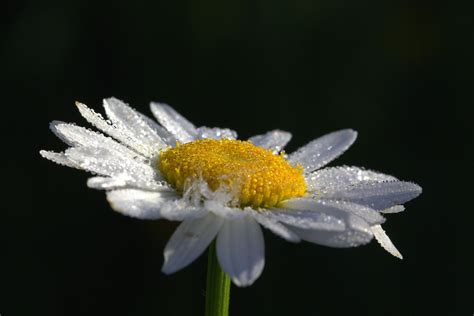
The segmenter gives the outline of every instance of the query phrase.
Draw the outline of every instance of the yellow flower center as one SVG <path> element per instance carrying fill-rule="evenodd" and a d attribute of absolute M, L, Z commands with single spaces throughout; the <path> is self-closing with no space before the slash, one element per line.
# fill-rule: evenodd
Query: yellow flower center
<path fill-rule="evenodd" d="M 185 186 L 194 180 L 201 179 L 205 181 L 211 190 L 224 189 L 233 194 L 235 199 L 241 207 L 249 206 L 254 207 L 271 207 L 288 198 L 303 196 L 306 190 L 306 186 L 302 173 L 302 168 L 292 166 L 280 155 L 275 155 L 271 151 L 255 146 L 249 142 L 236 140 L 217 140 L 205 139 L 190 142 L 185 144 L 179 144 L 174 148 L 170 148 L 161 152 L 158 162 L 158 168 L 169 183 L 179 191 L 183 191 Z"/>

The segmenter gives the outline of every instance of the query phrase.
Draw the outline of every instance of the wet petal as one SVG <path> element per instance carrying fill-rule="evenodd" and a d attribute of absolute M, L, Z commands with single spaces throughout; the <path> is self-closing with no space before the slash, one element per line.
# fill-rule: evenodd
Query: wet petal
<path fill-rule="evenodd" d="M 342 232 L 337 232 L 303 229 L 295 227 L 291 227 L 292 230 L 304 240 L 321 245 L 338 248 L 356 247 L 370 242 L 373 236 L 370 226 L 361 218 L 348 213 L 345 221 L 347 225 L 346 229 Z"/>
<path fill-rule="evenodd" d="M 216 244 L 218 260 L 224 272 L 228 274 L 236 286 L 249 286 L 259 277 L 263 270 L 265 262 L 264 251 L 264 241 L 262 232 L 260 227 L 254 219 L 248 215 L 242 218 L 235 220 L 226 220 L 221 230 L 218 235 Z"/>
<path fill-rule="evenodd" d="M 222 226 L 223 219 L 212 214 L 205 216 L 205 217 L 193 220 L 186 220 L 181 223 L 168 242 L 164 250 L 164 263 L 162 268 L 162 272 L 169 274 L 173 273 L 187 266 L 202 254 L 215 237 Z"/>
<path fill-rule="evenodd" d="M 365 183 L 353 186 L 343 190 L 324 195 L 325 198 L 329 198 L 343 200 L 367 206 L 377 210 L 383 210 L 396 205 L 402 204 L 411 200 L 418 196 L 422 191 L 421 187 L 413 183 L 398 181 L 391 181 L 393 182 L 370 183 Z"/>
<path fill-rule="evenodd" d="M 254 136 L 248 139 L 250 142 L 257 146 L 265 148 L 274 152 L 278 152 L 282 150 L 291 139 L 292 135 L 288 132 L 280 130 L 273 130 L 263 134 Z"/>
<path fill-rule="evenodd" d="M 357 137 L 357 133 L 354 130 L 346 129 L 327 134 L 317 139 L 312 141 L 295 152 L 289 155 L 289 162 L 294 165 L 299 164 L 304 167 L 304 172 L 307 173 L 322 167 L 339 156 L 351 146 Z"/>
<path fill-rule="evenodd" d="M 107 137 L 100 133 L 95 132 L 86 128 L 58 121 L 54 121 L 50 123 L 50 128 L 53 132 L 53 133 L 70 146 L 85 147 L 105 147 L 109 150 L 114 152 L 118 155 L 128 157 L 131 159 L 145 161 L 146 159 L 132 150 L 126 147 L 109 137 Z"/>
<path fill-rule="evenodd" d="M 256 211 L 250 208 L 245 208 L 245 212 L 250 214 L 259 224 L 273 232 L 273 233 L 286 240 L 292 242 L 299 242 L 300 238 L 293 232 L 285 226 L 272 217 L 266 215 Z"/>
<path fill-rule="evenodd" d="M 154 130 L 157 135 L 159 135 L 166 145 L 173 146 L 176 144 L 176 138 L 163 127 L 159 125 L 156 121 L 141 113 L 139 113 L 143 120 L 149 125 L 152 130 Z"/>
<path fill-rule="evenodd" d="M 289 210 L 283 211 L 286 217 L 299 217 L 299 221 L 293 224 L 288 221 L 281 220 L 285 223 L 307 229 L 312 229 L 337 230 L 341 231 L 345 229 L 344 220 L 347 219 L 347 213 L 352 214 L 362 218 L 365 221 L 371 224 L 379 224 L 384 222 L 384 218 L 377 211 L 365 206 L 343 201 L 320 199 L 317 200 L 309 198 L 294 198 L 281 203 L 281 207 Z M 322 218 L 322 224 L 333 225 L 326 228 L 324 226 L 318 227 L 319 221 L 314 224 L 311 223 L 311 219 L 312 213 L 316 219 Z M 279 215 L 279 211 L 273 211 L 272 213 Z"/>
<path fill-rule="evenodd" d="M 204 208 L 210 212 L 211 212 L 218 216 L 229 220 L 240 219 L 245 216 L 245 215 L 240 208 L 236 208 L 230 207 L 223 205 L 222 201 L 218 201 L 220 200 L 214 196 L 210 199 L 204 201 Z"/>
<path fill-rule="evenodd" d="M 237 138 L 237 133 L 234 131 L 229 129 L 215 128 L 204 127 L 201 127 L 197 128 L 197 134 L 199 139 L 230 139 L 232 140 Z"/>
<path fill-rule="evenodd" d="M 333 207 L 346 212 L 353 214 L 362 218 L 371 225 L 380 224 L 385 221 L 384 217 L 377 211 L 366 206 L 361 205 L 345 201 L 333 200 L 325 199 L 321 199 L 317 201 L 323 204 L 328 207 Z"/>
<path fill-rule="evenodd" d="M 387 251 L 394 256 L 400 259 L 404 259 L 403 258 L 401 254 L 394 245 L 390 239 L 380 225 L 376 225 L 371 227 L 373 233 L 376 239 L 381 246 Z"/>
<path fill-rule="evenodd" d="M 170 187 L 163 182 L 158 182 L 152 181 L 145 182 L 141 180 L 137 180 L 125 175 L 126 176 L 106 177 L 95 177 L 89 178 L 86 185 L 90 188 L 101 190 L 111 190 L 123 188 L 133 188 L 146 190 L 157 191 L 165 191 L 170 190 Z"/>
<path fill-rule="evenodd" d="M 274 220 L 288 225 L 308 229 L 317 229 L 331 231 L 342 231 L 345 229 L 345 225 L 343 221 L 344 216 L 340 211 L 333 208 L 325 208 L 324 206 L 320 205 L 311 209 L 293 209 L 291 204 L 285 205 L 283 209 L 273 209 L 261 212 L 266 216 Z"/>
<path fill-rule="evenodd" d="M 133 135 L 127 130 L 115 125 L 105 120 L 100 113 L 97 113 L 82 103 L 76 102 L 76 105 L 81 114 L 87 121 L 106 134 L 112 137 L 132 149 L 145 156 L 150 158 L 156 154 L 155 148 L 151 148 L 148 144 L 139 139 Z"/>
<path fill-rule="evenodd" d="M 113 209 L 125 215 L 142 219 L 155 219 L 164 218 L 170 220 L 181 221 L 187 219 L 193 219 L 200 218 L 208 213 L 201 208 L 191 206 L 184 201 L 180 199 L 174 191 L 160 191 L 156 192 L 133 189 L 121 189 L 107 192 L 107 198 Z"/>
<path fill-rule="evenodd" d="M 395 206 L 387 208 L 387 209 L 380 210 L 381 213 L 384 213 L 389 214 L 403 212 L 405 209 L 406 208 L 402 205 L 395 205 Z"/>
<path fill-rule="evenodd" d="M 176 139 L 181 142 L 184 143 L 194 140 L 197 136 L 197 131 L 195 126 L 171 107 L 165 104 L 153 102 L 149 105 L 153 114 L 160 124 L 166 128 L 169 132 L 173 134 Z"/>
<path fill-rule="evenodd" d="M 128 134 L 134 138 L 138 139 L 145 144 L 155 152 L 165 147 L 166 144 L 153 128 L 144 120 L 142 115 L 122 101 L 112 97 L 103 100 L 103 105 L 107 115 L 114 125 L 123 130 L 127 131 Z"/>
<path fill-rule="evenodd" d="M 128 216 L 141 219 L 157 219 L 162 218 L 162 206 L 166 204 L 168 201 L 177 199 L 176 195 L 173 191 L 153 192 L 134 189 L 121 189 L 107 192 L 107 199 L 114 210 Z"/>
<path fill-rule="evenodd" d="M 115 153 L 107 148 L 85 147 L 73 147 L 66 150 L 65 153 L 66 157 L 83 170 L 86 170 L 99 175 L 114 177 L 127 177 L 143 183 L 150 182 L 157 182 L 160 180 L 159 176 L 150 165 L 124 157 L 119 156 Z"/>
<path fill-rule="evenodd" d="M 376 172 L 357 167 L 341 166 L 343 167 L 331 167 L 318 170 L 305 176 L 305 180 L 307 185 L 307 190 L 311 192 L 315 192 L 319 194 L 323 194 L 327 192 L 332 192 L 340 190 L 346 187 L 362 183 L 373 182 L 396 181 L 395 177 L 381 173 Z"/>
<path fill-rule="evenodd" d="M 47 159 L 60 165 L 61 165 L 77 169 L 82 169 L 82 168 L 69 159 L 64 153 L 60 153 L 49 151 L 42 150 L 41 149 L 40 154 L 42 157 Z"/>

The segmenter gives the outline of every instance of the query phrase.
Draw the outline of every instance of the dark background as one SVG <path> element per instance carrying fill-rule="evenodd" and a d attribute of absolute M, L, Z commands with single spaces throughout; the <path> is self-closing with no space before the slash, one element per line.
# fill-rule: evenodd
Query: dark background
<path fill-rule="evenodd" d="M 374 241 L 368 246 L 345 250 L 322 247 L 308 243 L 290 244 L 266 231 L 266 265 L 263 275 L 248 289 L 232 288 L 231 315 L 470 315 L 474 314 L 472 174 L 473 150 L 473 5 L 457 3 L 322 0 L 272 1 L 155 1 L 146 5 L 139 1 L 10 1 L 2 6 L 0 45 L 2 112 L 2 237 L 0 315 L 203 315 L 204 305 L 206 255 L 182 271 L 168 277 L 160 272 L 163 249 L 176 224 L 166 221 L 148 222 L 127 218 L 111 211 L 102 192 L 86 188 L 87 173 L 60 167 L 39 157 L 39 149 L 63 150 L 65 146 L 48 130 L 48 123 L 55 119 L 86 125 L 72 103 L 77 99 L 101 112 L 101 98 L 117 96 L 148 115 L 149 100 L 167 102 L 198 125 L 231 127 L 243 138 L 277 128 L 291 131 L 294 136 L 288 152 L 325 133 L 349 126 L 359 131 L 359 139 L 349 152 L 332 164 L 361 165 L 421 184 L 425 192 L 407 206 L 406 212 L 390 216 L 385 228 L 405 258 L 402 262 L 388 254 Z"/>

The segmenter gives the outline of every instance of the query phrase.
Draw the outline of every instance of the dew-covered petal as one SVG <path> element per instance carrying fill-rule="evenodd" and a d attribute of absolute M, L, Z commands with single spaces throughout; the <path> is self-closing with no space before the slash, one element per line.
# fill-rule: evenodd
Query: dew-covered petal
<path fill-rule="evenodd" d="M 201 217 L 206 214 L 202 209 L 193 207 L 180 200 L 176 193 L 173 190 L 156 192 L 133 189 L 120 189 L 107 192 L 107 199 L 114 210 L 125 215 L 141 219 L 156 219 L 163 218 L 180 221 L 186 219 L 192 219 Z"/>
<path fill-rule="evenodd" d="M 332 231 L 345 231 L 347 224 L 348 215 L 354 215 L 359 217 L 370 223 L 376 224 L 384 222 L 384 218 L 376 211 L 367 207 L 348 202 L 320 199 L 316 200 L 311 198 L 295 198 L 282 202 L 280 207 L 285 209 L 279 212 L 277 208 L 270 213 L 283 218 L 280 220 L 286 224 L 306 229 L 314 229 Z M 285 219 L 280 215 L 285 214 Z M 289 221 L 292 217 L 294 222 Z"/>
<path fill-rule="evenodd" d="M 200 139 L 229 139 L 233 140 L 237 138 L 237 133 L 233 130 L 229 129 L 215 128 L 204 127 L 201 127 L 197 128 L 197 138 Z"/>
<path fill-rule="evenodd" d="M 124 157 L 119 156 L 115 153 L 107 148 L 85 147 L 73 147 L 66 150 L 65 153 L 66 157 L 80 168 L 102 176 L 117 177 L 126 177 L 142 183 L 153 182 L 157 182 L 160 180 L 159 176 L 150 165 Z"/>
<path fill-rule="evenodd" d="M 400 259 L 403 259 L 403 257 L 396 247 L 394 245 L 381 226 L 382 225 L 376 225 L 371 227 L 374 236 L 380 245 L 387 251 L 394 256 Z"/>
<path fill-rule="evenodd" d="M 169 132 L 163 127 L 159 125 L 156 121 L 141 113 L 139 113 L 142 118 L 150 127 L 156 134 L 160 136 L 160 137 L 166 145 L 173 146 L 175 146 L 176 142 L 176 138 Z"/>
<path fill-rule="evenodd" d="M 176 194 L 172 191 L 155 192 L 132 189 L 121 189 L 107 192 L 107 199 L 114 210 L 128 216 L 141 219 L 157 219 L 162 218 L 161 209 L 164 204 L 169 201 L 177 198 Z"/>
<path fill-rule="evenodd" d="M 107 137 L 100 133 L 95 132 L 86 128 L 71 124 L 58 121 L 54 121 L 50 123 L 50 128 L 56 136 L 57 136 L 67 144 L 71 146 L 82 147 L 104 147 L 114 152 L 118 155 L 128 157 L 135 160 L 146 161 L 146 158 L 138 154 L 134 151 L 126 147 L 109 137 Z"/>
<path fill-rule="evenodd" d="M 206 200 L 204 201 L 204 205 L 203 207 L 210 212 L 214 213 L 217 216 L 230 220 L 240 219 L 245 216 L 244 212 L 239 208 L 234 208 L 223 205 L 223 202 L 218 199 L 219 198 L 214 197 L 215 199 Z"/>
<path fill-rule="evenodd" d="M 143 117 L 141 114 L 122 101 L 112 97 L 103 100 L 103 105 L 107 115 L 111 122 L 120 129 L 126 131 L 131 136 L 137 139 L 151 149 L 150 155 L 156 152 L 165 147 L 166 145 L 162 139 Z"/>
<path fill-rule="evenodd" d="M 187 266 L 202 254 L 215 237 L 222 226 L 223 219 L 212 214 L 209 214 L 202 218 L 191 220 L 186 220 L 181 223 L 168 242 L 164 250 L 164 263 L 162 268 L 162 272 L 169 274 L 173 273 Z"/>
<path fill-rule="evenodd" d="M 292 242 L 299 242 L 300 238 L 293 232 L 285 226 L 272 217 L 266 215 L 256 211 L 250 208 L 245 208 L 245 212 L 250 214 L 259 224 L 273 232 L 273 233 L 286 240 Z"/>
<path fill-rule="evenodd" d="M 273 130 L 263 134 L 254 136 L 248 139 L 252 143 L 257 146 L 265 148 L 274 152 L 278 152 L 282 150 L 291 139 L 292 135 L 288 132 L 280 130 Z"/>
<path fill-rule="evenodd" d="M 387 208 L 387 209 L 380 210 L 380 213 L 390 214 L 403 212 L 405 209 L 406 208 L 402 205 L 395 205 L 395 206 Z"/>
<path fill-rule="evenodd" d="M 128 185 L 127 180 L 122 177 L 117 177 L 113 178 L 109 177 L 92 177 L 87 180 L 87 185 L 89 188 L 103 190 L 109 190 L 127 187 Z"/>
<path fill-rule="evenodd" d="M 347 216 L 345 220 L 347 228 L 342 232 L 335 232 L 319 230 L 302 229 L 297 227 L 290 227 L 301 239 L 321 245 L 330 247 L 341 248 L 356 247 L 370 242 L 373 236 L 370 226 L 360 217 L 347 213 Z"/>
<path fill-rule="evenodd" d="M 119 141 L 130 148 L 145 156 L 149 158 L 153 157 L 156 153 L 155 148 L 151 148 L 147 143 L 145 143 L 136 136 L 131 134 L 130 131 L 119 127 L 104 119 L 100 113 L 97 113 L 82 103 L 76 102 L 76 105 L 82 116 L 90 123 L 101 131 Z"/>
<path fill-rule="evenodd" d="M 350 129 L 346 129 L 327 134 L 317 139 L 312 141 L 295 152 L 289 155 L 289 162 L 294 165 L 299 164 L 304 167 L 304 172 L 308 173 L 322 167 L 339 156 L 351 146 L 357 137 L 357 132 Z"/>
<path fill-rule="evenodd" d="M 152 102 L 150 105 L 151 110 L 153 114 L 160 124 L 166 128 L 169 132 L 173 134 L 178 141 L 185 143 L 196 139 L 197 135 L 197 131 L 195 126 L 185 118 L 168 105 L 161 103 Z"/>
<path fill-rule="evenodd" d="M 293 205 L 289 204 L 289 205 L 284 204 L 280 209 L 272 209 L 268 211 L 262 211 L 262 214 L 278 222 L 297 227 L 308 229 L 315 229 L 331 231 L 342 231 L 345 229 L 344 216 L 339 210 L 332 208 L 326 208 L 322 205 L 312 209 L 292 209 Z"/>
<path fill-rule="evenodd" d="M 391 182 L 369 183 L 364 183 L 347 188 L 340 191 L 329 193 L 324 195 L 325 198 L 329 198 L 347 201 L 367 206 L 377 210 L 383 210 L 409 201 L 418 196 L 422 191 L 421 187 L 413 183 L 398 181 L 393 181 Z"/>
<path fill-rule="evenodd" d="M 127 175 L 111 177 L 95 177 L 89 178 L 86 185 L 90 188 L 101 190 L 112 190 L 122 188 L 134 188 L 146 190 L 157 191 L 166 191 L 170 189 L 169 186 L 164 183 L 151 181 L 146 182 L 139 180 L 134 179 Z"/>
<path fill-rule="evenodd" d="M 251 216 L 245 216 L 240 219 L 232 220 L 226 220 L 221 230 L 218 235 L 216 244 L 218 261 L 224 272 L 228 274 L 232 280 L 234 284 L 241 287 L 250 285 L 259 277 L 263 270 L 265 262 L 265 255 L 263 234 L 259 225 Z"/>
<path fill-rule="evenodd" d="M 323 194 L 327 192 L 331 192 L 340 190 L 346 187 L 361 183 L 372 182 L 397 181 L 396 177 L 357 167 L 347 166 L 343 166 L 341 167 L 330 167 L 318 170 L 312 173 L 305 175 L 305 180 L 308 192 L 314 192 L 318 194 Z"/>
<path fill-rule="evenodd" d="M 181 221 L 187 219 L 193 219 L 202 217 L 209 213 L 206 209 L 202 208 L 202 207 L 189 204 L 187 200 L 181 199 L 174 199 L 176 200 L 171 200 L 166 203 L 162 205 L 161 210 L 162 217 L 170 220 L 174 220 Z"/>
<path fill-rule="evenodd" d="M 325 199 L 321 199 L 317 202 L 323 204 L 328 207 L 333 207 L 338 209 L 358 216 L 362 218 L 371 225 L 381 224 L 385 221 L 384 217 L 377 211 L 373 209 L 366 206 L 345 201 Z"/>
<path fill-rule="evenodd" d="M 82 169 L 82 168 L 69 159 L 64 153 L 59 153 L 50 151 L 42 150 L 41 149 L 40 154 L 42 157 L 47 159 L 60 165 L 78 169 Z"/>

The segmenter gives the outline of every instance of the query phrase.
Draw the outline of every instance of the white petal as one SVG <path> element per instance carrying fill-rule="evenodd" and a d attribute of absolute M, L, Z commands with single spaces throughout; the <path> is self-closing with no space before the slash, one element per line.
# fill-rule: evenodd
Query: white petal
<path fill-rule="evenodd" d="M 305 179 L 308 191 L 323 194 L 326 192 L 331 192 L 341 190 L 342 188 L 365 182 L 373 182 L 396 181 L 395 177 L 357 167 L 341 166 L 343 167 L 331 167 L 318 170 L 305 176 Z"/>
<path fill-rule="evenodd" d="M 166 128 L 169 132 L 173 134 L 178 141 L 185 143 L 194 140 L 197 136 L 197 131 L 195 126 L 169 106 L 165 104 L 152 102 L 150 105 L 151 110 L 153 114 L 160 124 Z"/>
<path fill-rule="evenodd" d="M 245 216 L 244 212 L 239 208 L 234 208 L 223 205 L 221 201 L 209 200 L 205 200 L 204 203 L 204 208 L 210 212 L 211 212 L 220 217 L 230 220 L 240 219 Z"/>
<path fill-rule="evenodd" d="M 161 206 L 170 200 L 176 199 L 176 195 L 172 192 L 154 192 L 131 189 L 121 189 L 107 192 L 107 199 L 114 210 L 128 216 L 141 219 L 157 219 L 161 218 Z"/>
<path fill-rule="evenodd" d="M 307 173 L 322 167 L 339 156 L 351 146 L 357 137 L 357 133 L 354 130 L 346 129 L 327 134 L 309 143 L 295 152 L 289 155 L 289 162 L 294 165 L 299 164 L 304 167 L 304 172 Z"/>
<path fill-rule="evenodd" d="M 406 208 L 402 205 L 395 205 L 395 206 L 387 208 L 387 209 L 380 210 L 381 213 L 384 213 L 389 214 L 403 212 L 405 209 Z"/>
<path fill-rule="evenodd" d="M 90 188 L 97 189 L 108 190 L 126 187 L 127 183 L 126 179 L 121 178 L 117 177 L 116 178 L 104 177 L 92 177 L 87 180 L 87 186 Z"/>
<path fill-rule="evenodd" d="M 154 219 L 165 218 L 171 220 L 181 220 L 189 218 L 197 218 L 203 216 L 204 214 L 202 210 L 190 207 L 183 203 L 179 203 L 178 197 L 174 191 L 167 191 L 153 192 L 134 189 L 121 189 L 107 192 L 107 199 L 114 210 L 125 215 L 141 219 Z"/>
<path fill-rule="evenodd" d="M 384 218 L 376 211 L 367 207 L 347 202 L 322 199 L 317 200 L 309 198 L 294 198 L 281 203 L 281 207 L 288 209 L 282 212 L 288 217 L 300 217 L 300 222 L 293 223 L 287 220 L 282 218 L 282 222 L 291 225 L 306 229 L 315 229 L 333 231 L 341 231 L 345 230 L 347 225 L 346 221 L 349 214 L 355 215 L 370 223 L 377 224 L 384 222 Z M 317 225 L 311 223 L 313 213 L 315 218 L 321 217 L 321 228 Z M 280 214 L 276 211 L 271 214 Z M 323 226 L 324 223 L 328 226 Z"/>
<path fill-rule="evenodd" d="M 107 115 L 114 125 L 123 130 L 126 130 L 129 135 L 141 141 L 146 146 L 152 149 L 151 155 L 156 152 L 165 147 L 165 143 L 153 128 L 144 120 L 142 115 L 123 102 L 113 97 L 103 100 L 103 105 Z"/>
<path fill-rule="evenodd" d="M 154 156 L 156 153 L 153 148 L 150 147 L 135 136 L 131 135 L 129 131 L 112 124 L 111 122 L 104 120 L 101 114 L 97 113 L 82 103 L 76 102 L 76 106 L 77 106 L 82 116 L 90 123 L 96 127 L 103 132 L 107 134 L 116 139 L 130 148 L 145 156 L 150 158 Z"/>
<path fill-rule="evenodd" d="M 40 153 L 41 156 L 60 165 L 78 169 L 82 169 L 76 164 L 67 157 L 64 153 L 60 153 L 49 151 L 41 150 Z"/>
<path fill-rule="evenodd" d="M 202 254 L 215 237 L 222 226 L 223 219 L 212 214 L 210 214 L 202 218 L 193 220 L 186 220 L 181 223 L 168 242 L 164 250 L 164 263 L 162 268 L 162 272 L 169 274 L 173 273 L 187 266 Z"/>
<path fill-rule="evenodd" d="M 381 210 L 389 208 L 396 205 L 402 204 L 418 196 L 422 191 L 421 187 L 413 183 L 398 181 L 391 181 L 393 182 L 369 183 L 365 183 L 353 186 L 343 190 L 330 193 L 325 195 L 324 197 L 348 201 L 359 204 L 368 206 L 377 210 Z"/>
<path fill-rule="evenodd" d="M 198 138 L 201 139 L 229 139 L 233 140 L 237 138 L 237 134 L 235 131 L 228 129 L 215 128 L 203 127 L 199 127 L 198 129 L 197 127 Z"/>
<path fill-rule="evenodd" d="M 187 219 L 194 219 L 202 217 L 209 213 L 208 211 L 201 207 L 188 204 L 188 201 L 181 199 L 175 199 L 177 200 L 168 201 L 162 205 L 161 212 L 162 217 L 171 220 L 177 220 L 179 221 Z"/>
<path fill-rule="evenodd" d="M 394 256 L 400 259 L 404 259 L 403 258 L 401 254 L 394 245 L 390 239 L 380 225 L 376 225 L 371 227 L 374 236 L 380 245 L 387 251 Z"/>
<path fill-rule="evenodd" d="M 345 215 L 338 210 L 333 208 L 326 208 L 320 204 L 312 209 L 296 209 L 295 205 L 290 204 L 281 206 L 288 209 L 272 209 L 269 211 L 261 211 L 264 215 L 276 221 L 284 223 L 293 226 L 308 229 L 315 229 L 331 231 L 343 231 L 345 227 L 344 221 Z M 295 207 L 295 209 L 291 208 Z"/>
<path fill-rule="evenodd" d="M 137 183 L 142 183 L 144 187 L 150 182 L 159 182 L 159 176 L 151 166 L 134 160 L 127 157 L 118 156 L 112 151 L 107 148 L 85 147 L 73 147 L 66 150 L 65 153 L 68 159 L 83 169 L 103 176 L 118 177 L 127 177 L 128 179 L 137 181 Z"/>
<path fill-rule="evenodd" d="M 170 146 L 175 146 L 176 142 L 176 138 L 163 127 L 156 123 L 156 121 L 141 113 L 139 113 L 142 118 L 150 127 L 156 134 L 160 136 L 160 137 L 165 143 L 166 144 Z"/>
<path fill-rule="evenodd" d="M 343 232 L 335 232 L 316 230 L 301 229 L 301 228 L 294 227 L 290 228 L 303 239 L 307 241 L 326 246 L 338 248 L 356 247 L 370 242 L 373 236 L 370 226 L 361 218 L 350 214 L 347 214 L 346 222 L 347 226 Z"/>
<path fill-rule="evenodd" d="M 220 265 L 225 273 L 229 275 L 236 286 L 249 286 L 259 277 L 263 270 L 265 262 L 264 247 L 264 241 L 262 232 L 260 227 L 254 219 L 250 216 L 246 216 L 236 220 L 226 220 L 221 230 L 218 235 L 216 244 L 217 250 L 217 255 Z"/>
<path fill-rule="evenodd" d="M 265 148 L 270 150 L 274 152 L 278 152 L 282 150 L 290 140 L 292 136 L 291 133 L 285 131 L 279 130 L 273 130 L 263 134 L 254 136 L 248 139 L 250 142 L 257 146 Z"/>
<path fill-rule="evenodd" d="M 54 121 L 50 123 L 50 129 L 61 139 L 66 143 L 71 146 L 103 147 L 107 147 L 110 151 L 116 152 L 120 156 L 125 156 L 135 160 L 145 161 L 146 159 L 135 152 L 122 145 L 111 138 L 104 135 L 79 126 L 58 121 Z"/>
<path fill-rule="evenodd" d="M 353 214 L 358 216 L 362 218 L 371 225 L 380 224 L 386 221 L 385 220 L 384 217 L 377 211 L 368 207 L 361 205 L 345 201 L 334 200 L 324 199 L 317 200 L 326 206 L 333 207 Z"/>
<path fill-rule="evenodd" d="M 102 190 L 110 190 L 124 188 L 134 188 L 146 190 L 159 191 L 165 191 L 170 190 L 169 186 L 163 183 L 159 182 L 146 182 L 139 180 L 133 179 L 126 175 L 125 176 L 107 177 L 95 177 L 89 178 L 86 185 L 90 188 Z"/>
<path fill-rule="evenodd" d="M 246 213 L 250 213 L 253 218 L 260 224 L 264 227 L 268 229 L 280 237 L 288 241 L 293 242 L 299 242 L 300 238 L 296 234 L 273 218 L 274 217 L 267 216 L 250 208 L 246 208 L 245 211 Z"/>

